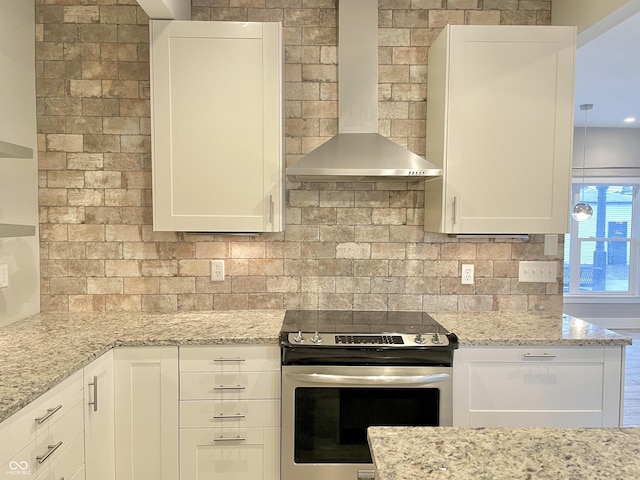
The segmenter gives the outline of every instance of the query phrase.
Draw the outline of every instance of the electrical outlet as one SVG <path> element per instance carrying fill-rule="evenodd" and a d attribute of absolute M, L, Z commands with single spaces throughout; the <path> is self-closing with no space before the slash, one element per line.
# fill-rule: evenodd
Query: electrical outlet
<path fill-rule="evenodd" d="M 211 281 L 225 281 L 225 269 L 224 260 L 211 260 Z"/>
<path fill-rule="evenodd" d="M 474 265 L 472 264 L 462 264 L 461 284 L 474 284 Z"/>
<path fill-rule="evenodd" d="M 519 282 L 535 282 L 552 283 L 557 281 L 557 262 L 553 261 L 519 261 L 519 276 L 518 278 Z"/>
<path fill-rule="evenodd" d="M 0 264 L 0 288 L 5 288 L 9 286 L 9 278 L 8 265 L 6 264 Z"/>

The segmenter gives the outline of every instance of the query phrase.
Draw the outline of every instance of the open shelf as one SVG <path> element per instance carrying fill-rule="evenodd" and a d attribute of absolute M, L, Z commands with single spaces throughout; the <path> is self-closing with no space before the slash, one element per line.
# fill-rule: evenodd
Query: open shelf
<path fill-rule="evenodd" d="M 27 236 L 35 236 L 35 226 L 27 225 L 12 224 L 8 224 L 0 223 L 0 238 L 18 237 Z"/>
<path fill-rule="evenodd" d="M 19 145 L 7 142 L 0 141 L 0 158 L 20 158 L 29 159 L 33 158 L 33 149 Z"/>

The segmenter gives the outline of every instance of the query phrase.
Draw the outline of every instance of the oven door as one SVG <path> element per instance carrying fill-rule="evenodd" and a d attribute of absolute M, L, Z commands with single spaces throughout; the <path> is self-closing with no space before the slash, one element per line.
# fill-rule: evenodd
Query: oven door
<path fill-rule="evenodd" d="M 282 480 L 345 480 L 372 479 L 374 471 L 367 441 L 367 426 L 452 426 L 452 367 L 320 366 L 282 366 Z"/>

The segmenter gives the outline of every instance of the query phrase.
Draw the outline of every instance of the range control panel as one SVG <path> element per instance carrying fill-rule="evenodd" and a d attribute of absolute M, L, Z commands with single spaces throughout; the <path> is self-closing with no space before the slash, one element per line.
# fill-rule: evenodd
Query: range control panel
<path fill-rule="evenodd" d="M 401 334 L 394 333 L 376 334 L 346 334 L 307 332 L 288 333 L 288 340 L 290 344 L 295 345 L 318 346 L 337 346 L 350 347 L 373 346 L 406 347 L 426 346 L 435 347 L 449 346 L 449 339 L 445 334 L 433 333 Z"/>

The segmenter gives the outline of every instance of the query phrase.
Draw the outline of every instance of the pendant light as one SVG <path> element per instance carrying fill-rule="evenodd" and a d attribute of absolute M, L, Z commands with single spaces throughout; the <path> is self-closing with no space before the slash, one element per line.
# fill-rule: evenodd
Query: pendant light
<path fill-rule="evenodd" d="M 586 151 L 587 129 L 587 112 L 593 108 L 593 104 L 582 104 L 579 108 L 585 112 L 583 143 L 583 155 L 582 176 L 582 180 L 580 190 L 580 201 L 573 206 L 571 216 L 577 221 L 585 221 L 591 218 L 593 211 L 591 205 L 583 200 L 585 179 L 584 172 L 586 164 Z"/>

